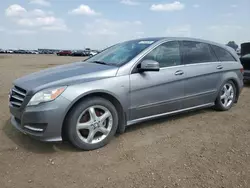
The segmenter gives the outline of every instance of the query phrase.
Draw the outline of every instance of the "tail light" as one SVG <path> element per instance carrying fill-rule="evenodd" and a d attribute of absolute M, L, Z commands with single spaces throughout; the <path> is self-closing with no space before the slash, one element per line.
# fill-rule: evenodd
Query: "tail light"
<path fill-rule="evenodd" d="M 240 71 L 243 75 L 244 72 L 244 68 L 241 68 Z"/>

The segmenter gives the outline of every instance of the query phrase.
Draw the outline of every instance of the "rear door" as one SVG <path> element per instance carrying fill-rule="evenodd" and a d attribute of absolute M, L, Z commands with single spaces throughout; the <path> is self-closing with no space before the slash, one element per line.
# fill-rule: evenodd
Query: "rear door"
<path fill-rule="evenodd" d="M 206 43 L 194 41 L 187 41 L 181 41 L 181 50 L 183 63 L 185 64 L 184 70 L 186 77 L 184 85 L 184 89 L 185 97 L 183 101 L 183 108 L 187 108 L 194 107 L 211 103 L 215 101 L 218 85 L 221 78 L 222 65 L 218 60 L 210 45 Z"/>

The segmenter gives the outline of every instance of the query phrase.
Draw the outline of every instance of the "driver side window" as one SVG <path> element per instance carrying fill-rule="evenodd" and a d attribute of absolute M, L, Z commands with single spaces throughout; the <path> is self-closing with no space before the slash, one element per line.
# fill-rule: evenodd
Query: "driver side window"
<path fill-rule="evenodd" d="M 172 42 L 167 42 L 157 47 L 144 57 L 143 60 L 153 60 L 158 62 L 161 68 L 166 67 L 176 66 L 181 64 L 180 46 L 179 45 L 178 41 L 170 41 Z"/>

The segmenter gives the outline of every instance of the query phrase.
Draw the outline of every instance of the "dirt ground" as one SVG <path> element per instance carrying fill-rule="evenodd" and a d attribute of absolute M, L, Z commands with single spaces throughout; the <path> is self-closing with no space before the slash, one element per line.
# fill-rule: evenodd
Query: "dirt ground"
<path fill-rule="evenodd" d="M 167 188 L 175 187 L 196 188 L 208 187 L 215 188 L 223 188 L 250 187 L 250 84 L 246 85 L 238 103 L 229 112 L 217 112 L 211 109 L 202 110 L 140 124 L 129 127 L 124 134 L 115 137 L 109 145 L 98 150 L 87 152 L 78 151 L 69 144 L 65 143 L 50 144 L 36 141 L 20 133 L 12 127 L 9 120 L 8 99 L 8 93 L 13 80 L 23 75 L 49 67 L 81 60 L 81 57 L 59 57 L 51 55 L 0 55 L 0 164 L 0 188 L 93 188 L 112 187 L 117 188 L 130 187 L 140 188 L 138 187 Z"/>

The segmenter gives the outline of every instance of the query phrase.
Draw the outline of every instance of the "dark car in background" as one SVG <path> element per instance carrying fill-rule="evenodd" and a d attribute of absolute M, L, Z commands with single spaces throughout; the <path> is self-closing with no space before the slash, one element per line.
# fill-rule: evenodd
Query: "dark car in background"
<path fill-rule="evenodd" d="M 68 50 L 64 50 L 60 51 L 56 54 L 59 56 L 68 56 L 72 55 L 72 51 Z"/>
<path fill-rule="evenodd" d="M 20 50 L 14 50 L 14 52 L 12 53 L 19 54 L 27 54 L 29 53 L 25 50 L 18 49 Z"/>
<path fill-rule="evenodd" d="M 39 54 L 55 54 L 61 50 L 57 50 L 43 49 L 39 49 L 37 50 Z"/>
<path fill-rule="evenodd" d="M 246 43 L 242 43 L 241 46 L 241 53 L 240 58 L 242 66 L 243 64 L 244 70 L 244 80 L 246 80 L 250 81 L 250 42 Z"/>
<path fill-rule="evenodd" d="M 84 56 L 84 51 L 82 50 L 78 50 L 71 53 L 73 54 L 70 55 L 75 56 Z"/>

